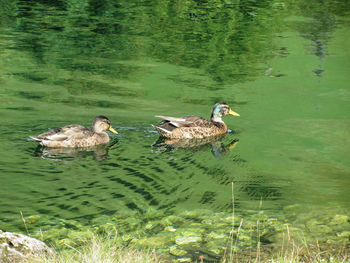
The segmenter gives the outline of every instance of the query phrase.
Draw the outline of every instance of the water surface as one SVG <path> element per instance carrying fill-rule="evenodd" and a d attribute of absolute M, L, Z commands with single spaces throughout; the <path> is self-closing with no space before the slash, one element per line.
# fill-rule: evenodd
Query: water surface
<path fill-rule="evenodd" d="M 167 1 L 151 3 L 147 1 L 66 1 L 26 1 L 0 2 L 0 97 L 1 133 L 0 165 L 1 187 L 0 228 L 9 231 L 26 232 L 19 212 L 26 217 L 35 216 L 49 218 L 29 227 L 31 234 L 56 225 L 58 220 L 87 225 L 100 218 L 130 213 L 144 214 L 150 210 L 165 216 L 203 209 L 230 214 L 232 210 L 232 181 L 234 185 L 235 213 L 241 216 L 263 210 L 285 222 L 306 224 L 310 211 L 325 222 L 337 215 L 349 216 L 350 197 L 349 192 L 349 116 L 350 50 L 349 5 L 334 1 L 271 1 L 245 2 Z M 158 124 L 157 114 L 174 116 L 195 115 L 209 117 L 213 104 L 226 101 L 242 117 L 224 117 L 230 132 L 220 140 L 199 145 L 163 145 L 151 124 Z M 119 135 L 111 135 L 112 142 L 109 146 L 81 151 L 58 151 L 40 148 L 27 137 L 64 125 L 74 123 L 90 126 L 94 117 L 102 114 L 108 116 Z M 298 207 L 296 214 L 287 212 L 289 207 Z M 325 238 L 336 233 L 318 233 Z"/>

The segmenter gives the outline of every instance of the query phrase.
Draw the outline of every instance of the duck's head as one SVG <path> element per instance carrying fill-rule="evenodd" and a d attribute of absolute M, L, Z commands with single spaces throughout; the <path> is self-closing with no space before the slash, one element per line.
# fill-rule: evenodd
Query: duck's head
<path fill-rule="evenodd" d="M 92 130 L 95 132 L 100 133 L 107 130 L 111 131 L 113 133 L 118 134 L 118 132 L 112 128 L 111 123 L 110 125 L 110 121 L 107 117 L 100 115 L 102 116 L 97 116 L 94 121 L 92 125 Z"/>
<path fill-rule="evenodd" d="M 213 108 L 211 118 L 212 121 L 217 122 L 222 122 L 222 117 L 226 115 L 240 116 L 240 115 L 232 110 L 231 109 L 226 103 L 216 103 Z"/>

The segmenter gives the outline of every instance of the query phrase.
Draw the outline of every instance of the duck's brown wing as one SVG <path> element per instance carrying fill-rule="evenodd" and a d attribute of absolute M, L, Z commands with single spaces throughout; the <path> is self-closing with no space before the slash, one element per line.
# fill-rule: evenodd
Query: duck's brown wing
<path fill-rule="evenodd" d="M 181 118 L 165 116 L 158 115 L 157 117 L 164 119 L 164 121 L 161 127 L 166 128 L 171 127 L 175 128 L 188 127 L 210 127 L 215 124 L 210 121 L 201 117 L 197 116 L 189 116 L 179 117 Z"/>
<path fill-rule="evenodd" d="M 55 129 L 39 135 L 35 138 L 39 140 L 59 141 L 63 141 L 68 139 L 75 138 L 75 139 L 82 138 L 88 136 L 91 132 L 91 131 L 83 126 L 73 124 L 75 125 L 70 125 L 64 126 L 60 128 Z"/>

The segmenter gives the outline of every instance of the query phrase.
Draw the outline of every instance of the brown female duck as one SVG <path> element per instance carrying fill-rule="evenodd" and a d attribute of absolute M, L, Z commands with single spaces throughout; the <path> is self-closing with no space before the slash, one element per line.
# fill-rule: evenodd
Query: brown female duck
<path fill-rule="evenodd" d="M 161 125 L 157 126 L 154 126 L 157 130 L 163 137 L 175 139 L 196 138 L 203 138 L 211 136 L 215 136 L 227 133 L 227 128 L 226 124 L 222 121 L 222 117 L 226 115 L 240 116 L 239 114 L 231 110 L 227 104 L 223 103 L 216 103 L 213 108 L 210 121 L 201 117 L 197 116 L 187 116 L 178 118 L 176 117 L 159 116 L 161 115 L 155 116 L 164 119 Z"/>
<path fill-rule="evenodd" d="M 110 121 L 107 117 L 103 116 L 97 116 L 93 122 L 91 130 L 83 126 L 74 124 L 61 127 L 36 136 L 32 136 L 30 137 L 41 145 L 49 147 L 86 147 L 98 145 L 103 144 L 107 144 L 109 141 L 109 135 L 104 131 L 108 130 L 118 135 L 118 132 L 111 127 Z"/>

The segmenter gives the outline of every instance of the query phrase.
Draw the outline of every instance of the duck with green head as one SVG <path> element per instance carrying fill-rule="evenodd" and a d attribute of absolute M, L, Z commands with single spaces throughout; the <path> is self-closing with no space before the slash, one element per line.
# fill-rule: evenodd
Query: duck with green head
<path fill-rule="evenodd" d="M 157 126 L 154 126 L 156 129 L 163 137 L 175 139 L 196 138 L 203 138 L 211 136 L 215 136 L 227 133 L 227 125 L 223 122 L 222 117 L 226 115 L 240 116 L 239 114 L 230 109 L 228 105 L 224 103 L 216 103 L 213 108 L 210 120 L 197 116 L 187 116 L 178 118 L 158 115 L 156 117 L 164 119 L 161 125 Z"/>
<path fill-rule="evenodd" d="M 105 132 L 108 130 L 118 135 L 118 132 L 111 127 L 110 121 L 107 117 L 103 116 L 97 116 L 93 122 L 91 130 L 83 126 L 74 124 L 61 127 L 36 136 L 31 136 L 31 138 L 43 146 L 50 147 L 86 147 L 109 143 L 109 135 Z"/>

